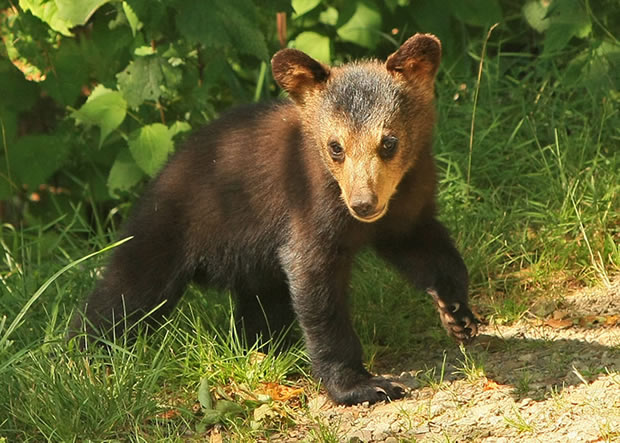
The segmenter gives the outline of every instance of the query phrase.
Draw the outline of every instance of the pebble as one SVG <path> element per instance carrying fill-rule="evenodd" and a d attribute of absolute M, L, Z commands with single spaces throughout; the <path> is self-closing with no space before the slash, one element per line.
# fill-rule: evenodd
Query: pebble
<path fill-rule="evenodd" d="M 362 443 L 370 442 L 372 439 L 372 435 L 371 431 L 364 429 L 365 430 L 358 429 L 349 434 L 349 439 L 347 440 L 351 443 L 355 443 L 364 442 Z"/>
<path fill-rule="evenodd" d="M 381 441 L 385 440 L 388 436 L 388 434 L 390 430 L 390 423 L 380 422 L 375 424 L 374 429 L 373 436 L 374 440 Z"/>

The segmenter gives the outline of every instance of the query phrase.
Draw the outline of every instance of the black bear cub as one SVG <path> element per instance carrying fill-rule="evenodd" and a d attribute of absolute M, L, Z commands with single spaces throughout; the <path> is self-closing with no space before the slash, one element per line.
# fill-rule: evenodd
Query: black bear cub
<path fill-rule="evenodd" d="M 446 229 L 435 217 L 435 173 L 431 150 L 434 121 L 434 80 L 442 54 L 439 39 L 429 34 L 415 34 L 384 62 L 374 61 L 357 62 L 329 68 L 298 50 L 282 49 L 271 59 L 274 78 L 292 100 L 242 107 L 227 114 L 195 133 L 159 174 L 135 208 L 123 233 L 134 238 L 115 249 L 104 276 L 88 299 L 82 314 L 75 317 L 72 330 L 100 334 L 114 326 L 116 333 L 133 320 L 165 302 L 155 315 L 168 313 L 193 277 L 214 287 L 229 288 L 236 298 L 236 316 L 249 340 L 286 330 L 296 319 L 301 326 L 314 371 L 336 403 L 351 404 L 400 398 L 405 394 L 400 387 L 383 378 L 370 375 L 362 364 L 362 348 L 350 321 L 347 295 L 353 258 L 361 247 L 369 245 L 402 272 L 413 285 L 432 294 L 447 332 L 462 343 L 476 335 L 475 319 L 468 306 L 468 272 Z"/>

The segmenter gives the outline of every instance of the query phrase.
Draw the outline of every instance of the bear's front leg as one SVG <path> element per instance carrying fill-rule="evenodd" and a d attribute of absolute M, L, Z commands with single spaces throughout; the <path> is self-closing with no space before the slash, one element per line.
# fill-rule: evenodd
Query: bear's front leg
<path fill-rule="evenodd" d="M 303 331 L 306 345 L 311 358 L 314 375 L 321 380 L 333 401 L 348 405 L 365 402 L 374 403 L 380 401 L 397 399 L 404 396 L 404 390 L 399 386 L 381 377 L 374 377 L 363 367 L 361 345 L 351 323 L 347 300 L 347 293 L 352 257 L 332 250 L 323 242 L 310 242 L 315 247 L 308 247 L 306 242 L 292 242 L 280 251 L 280 258 L 288 279 L 294 309 Z"/>
<path fill-rule="evenodd" d="M 404 235 L 383 235 L 375 241 L 375 248 L 384 258 L 393 263 L 410 282 L 419 289 L 427 292 L 432 296 L 439 312 L 441 321 L 446 331 L 460 343 L 468 343 L 477 333 L 477 321 L 468 304 L 468 272 L 461 256 L 455 247 L 446 228 L 433 217 L 418 224 L 409 232 Z"/>

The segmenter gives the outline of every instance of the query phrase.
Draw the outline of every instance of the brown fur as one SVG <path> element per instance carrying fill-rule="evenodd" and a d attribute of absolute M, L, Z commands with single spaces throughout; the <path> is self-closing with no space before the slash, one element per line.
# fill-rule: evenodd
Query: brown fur
<path fill-rule="evenodd" d="M 476 332 L 475 320 L 467 305 L 467 271 L 445 228 L 435 219 L 435 175 L 430 147 L 434 123 L 433 84 L 440 53 L 439 41 L 431 35 L 415 35 L 383 64 L 377 61 L 359 62 L 330 69 L 297 50 L 285 49 L 273 56 L 272 65 L 275 79 L 295 100 L 238 108 L 194 134 L 157 177 L 138 204 L 124 231 L 135 238 L 115 249 L 104 276 L 86 302 L 84 317 L 77 315 L 71 329 L 101 335 L 117 321 L 115 333 L 123 332 L 125 325 L 164 302 L 153 318 L 169 311 L 182 294 L 187 282 L 195 277 L 211 286 L 229 288 L 235 296 L 237 320 L 249 339 L 285 331 L 296 318 L 300 323 L 315 372 L 335 401 L 346 404 L 402 397 L 403 390 L 383 378 L 371 376 L 362 365 L 362 348 L 350 322 L 347 298 L 348 283 L 354 256 L 359 249 L 368 244 L 400 270 L 415 286 L 432 294 L 447 332 L 460 341 L 468 341 Z"/>

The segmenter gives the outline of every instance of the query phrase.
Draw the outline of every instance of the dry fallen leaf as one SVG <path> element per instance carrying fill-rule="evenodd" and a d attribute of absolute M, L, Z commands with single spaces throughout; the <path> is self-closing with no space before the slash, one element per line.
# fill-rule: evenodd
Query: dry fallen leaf
<path fill-rule="evenodd" d="M 176 409 L 170 409 L 168 410 L 163 412 L 159 414 L 158 413 L 158 418 L 169 420 L 179 417 L 180 415 L 179 411 Z"/>
<path fill-rule="evenodd" d="M 565 310 L 555 310 L 552 315 L 552 319 L 555 320 L 562 320 L 566 319 L 569 315 L 569 312 Z"/>
<path fill-rule="evenodd" d="M 483 391 L 495 390 L 500 389 L 506 387 L 505 385 L 502 385 L 492 380 L 486 379 L 486 380 L 483 387 Z"/>
<path fill-rule="evenodd" d="M 283 385 L 276 383 L 273 382 L 269 383 L 265 383 L 259 390 L 259 392 L 269 395 L 273 400 L 285 402 L 292 398 L 299 396 L 303 392 L 303 388 L 295 388 Z"/>
<path fill-rule="evenodd" d="M 557 320 L 552 318 L 553 319 L 547 319 L 544 323 L 544 325 L 551 327 L 555 329 L 563 329 L 571 327 L 573 324 L 572 320 L 568 319 L 561 319 Z"/>

